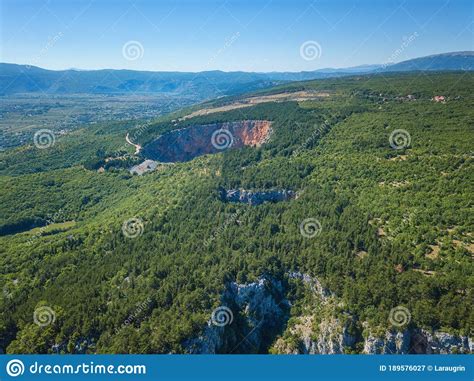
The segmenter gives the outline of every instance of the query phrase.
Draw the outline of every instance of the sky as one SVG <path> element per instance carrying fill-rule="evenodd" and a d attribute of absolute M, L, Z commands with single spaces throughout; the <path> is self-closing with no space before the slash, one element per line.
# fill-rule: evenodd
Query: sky
<path fill-rule="evenodd" d="M 0 0 L 0 62 L 27 64 L 50 69 L 98 69 L 105 68 L 162 71 L 200 71 L 209 70 L 266 72 L 271 71 L 296 71 L 348 67 L 366 64 L 384 64 L 442 52 L 474 50 L 474 1 L 456 0 L 329 0 L 309 1 L 255 0 L 251 1 L 211 0 L 180 1 L 162 0 Z"/>

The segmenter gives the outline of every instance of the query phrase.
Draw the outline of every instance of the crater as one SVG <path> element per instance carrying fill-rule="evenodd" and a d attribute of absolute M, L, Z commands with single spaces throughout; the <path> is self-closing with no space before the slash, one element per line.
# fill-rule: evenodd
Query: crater
<path fill-rule="evenodd" d="M 271 121 L 263 120 L 247 120 L 241 121 L 227 122 L 193 126 L 168 132 L 143 147 L 143 154 L 146 158 L 162 162 L 184 162 L 189 161 L 201 155 L 218 153 L 228 149 L 237 149 L 246 146 L 259 146 L 267 141 L 271 133 Z"/>

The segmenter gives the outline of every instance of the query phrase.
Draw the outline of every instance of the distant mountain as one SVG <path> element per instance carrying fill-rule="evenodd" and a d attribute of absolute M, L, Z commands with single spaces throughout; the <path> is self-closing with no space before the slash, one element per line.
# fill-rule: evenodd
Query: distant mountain
<path fill-rule="evenodd" d="M 3 63 L 0 67 L 0 95 L 19 93 L 41 92 L 59 94 L 85 93 L 100 94 L 127 93 L 158 93 L 174 95 L 193 96 L 200 98 L 216 97 L 222 95 L 227 95 L 259 89 L 281 83 L 256 73 L 235 72 L 229 73 L 214 71 L 196 73 L 176 72 L 154 72 L 110 69 L 87 71 L 69 70 L 57 71 L 42 69 L 38 67 Z"/>
<path fill-rule="evenodd" d="M 106 70 L 78 70 L 74 69 L 58 71 L 48 70 L 34 66 L 0 63 L 0 95 L 37 92 L 60 94 L 85 93 L 107 94 L 120 93 L 150 93 L 189 96 L 198 99 L 206 99 L 226 95 L 231 95 L 260 89 L 291 81 L 299 81 L 351 75 L 382 72 L 424 70 L 474 70 L 474 52 L 453 52 L 418 58 L 386 66 L 378 65 L 366 65 L 349 68 L 336 69 L 328 68 L 314 71 L 294 72 L 273 72 L 267 73 L 210 71 L 197 73 L 185 72 L 159 72 L 104 69 Z"/>
<path fill-rule="evenodd" d="M 417 70 L 426 71 L 436 71 L 457 70 L 474 71 L 474 51 L 464 51 L 462 52 L 458 52 L 438 54 L 424 57 L 417 58 L 405 61 L 388 66 L 385 70 L 388 71 L 413 71 Z"/>
<path fill-rule="evenodd" d="M 328 68 L 318 70 L 321 72 L 328 73 L 356 73 L 358 74 L 366 72 L 372 72 L 375 70 L 382 68 L 383 65 L 373 64 L 371 65 L 362 65 L 353 67 L 345 68 L 337 68 L 339 69 L 332 68 Z"/>

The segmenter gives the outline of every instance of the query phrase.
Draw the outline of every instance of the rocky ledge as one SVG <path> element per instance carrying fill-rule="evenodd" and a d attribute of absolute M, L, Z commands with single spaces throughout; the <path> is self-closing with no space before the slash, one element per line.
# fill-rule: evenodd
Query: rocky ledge
<path fill-rule="evenodd" d="M 296 192 L 289 190 L 274 190 L 262 191 L 239 189 L 222 190 L 221 197 L 225 202 L 233 202 L 246 203 L 253 206 L 259 205 L 265 202 L 277 202 L 286 201 L 292 199 L 296 197 Z"/>

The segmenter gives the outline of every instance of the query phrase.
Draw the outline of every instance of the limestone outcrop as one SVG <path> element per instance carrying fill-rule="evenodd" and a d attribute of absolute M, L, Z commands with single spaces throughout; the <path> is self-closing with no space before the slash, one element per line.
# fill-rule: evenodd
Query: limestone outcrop
<path fill-rule="evenodd" d="M 222 191 L 222 200 L 229 202 L 234 202 L 245 203 L 254 206 L 259 205 L 265 202 L 275 202 L 286 201 L 292 199 L 296 197 L 296 192 L 289 190 L 270 190 L 260 191 L 256 190 L 234 189 Z"/>

